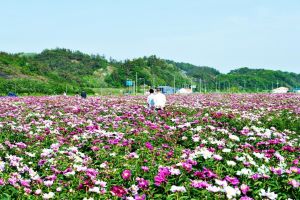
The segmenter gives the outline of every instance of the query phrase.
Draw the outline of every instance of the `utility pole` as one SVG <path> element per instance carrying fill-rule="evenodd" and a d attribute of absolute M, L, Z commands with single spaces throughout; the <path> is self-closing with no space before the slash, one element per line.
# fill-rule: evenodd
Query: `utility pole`
<path fill-rule="evenodd" d="M 175 79 L 175 74 L 174 76 L 174 80 L 173 91 L 174 95 L 176 92 L 176 87 L 175 82 L 176 84 Z"/>
<path fill-rule="evenodd" d="M 143 79 L 144 82 L 142 83 L 144 83 L 143 87 L 143 91 L 145 95 L 145 78 L 140 78 L 138 79 Z"/>
<path fill-rule="evenodd" d="M 137 95 L 138 80 L 137 82 L 138 79 L 137 76 L 137 71 L 136 74 L 136 78 L 135 91 L 135 95 Z"/>
<path fill-rule="evenodd" d="M 279 83 L 277 79 L 277 87 L 278 89 L 278 85 Z"/>
<path fill-rule="evenodd" d="M 143 78 L 144 80 L 144 96 L 145 94 L 145 78 Z"/>
<path fill-rule="evenodd" d="M 273 89 L 273 81 L 272 83 L 272 91 Z"/>
<path fill-rule="evenodd" d="M 200 94 L 201 92 L 202 87 L 201 82 L 202 82 L 201 77 L 199 81 L 200 87 Z"/>
<path fill-rule="evenodd" d="M 217 79 L 215 83 L 216 85 L 215 91 L 217 92 Z"/>
<path fill-rule="evenodd" d="M 136 82 L 134 80 L 133 82 L 132 91 L 133 95 L 135 95 Z"/>
<path fill-rule="evenodd" d="M 155 77 L 153 77 L 152 82 L 152 87 L 155 88 Z"/>

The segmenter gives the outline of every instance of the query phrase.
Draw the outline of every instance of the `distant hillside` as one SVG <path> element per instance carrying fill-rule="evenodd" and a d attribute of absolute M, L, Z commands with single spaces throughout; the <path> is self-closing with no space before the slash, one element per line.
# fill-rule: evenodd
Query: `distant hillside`
<path fill-rule="evenodd" d="M 216 76 L 222 73 L 219 72 L 219 71 L 211 67 L 203 66 L 196 66 L 189 63 L 177 62 L 169 60 L 165 60 L 169 63 L 172 64 L 183 71 L 185 74 L 191 77 L 198 79 L 212 79 Z"/>
<path fill-rule="evenodd" d="M 197 85 L 197 88 L 200 92 L 199 88 L 201 83 L 201 87 L 205 88 L 208 90 L 212 90 L 215 84 L 216 77 L 221 74 L 219 71 L 211 67 L 205 66 L 196 66 L 192 64 L 189 63 L 177 62 L 169 60 L 167 60 L 167 62 L 177 67 L 178 68 L 185 74 L 193 80 L 194 84 Z"/>
<path fill-rule="evenodd" d="M 136 81 L 136 75 L 140 89 L 144 83 L 149 86 L 167 85 L 173 86 L 175 78 L 176 87 L 188 87 L 192 84 L 197 86 L 196 91 L 245 91 L 249 92 L 258 91 L 266 91 L 278 86 L 286 86 L 291 88 L 296 86 L 300 86 L 300 75 L 298 74 L 271 70 L 242 68 L 234 70 L 227 74 L 223 74 L 213 68 L 205 66 L 196 66 L 191 64 L 162 59 L 155 56 L 143 57 L 130 60 L 118 61 L 112 59 L 108 60 L 104 56 L 96 55 L 90 55 L 77 51 L 73 51 L 66 49 L 55 49 L 49 50 L 47 49 L 40 53 L 27 53 L 9 54 L 4 52 L 0 52 L 0 94 L 4 95 L 11 91 L 15 91 L 20 94 L 32 94 L 36 93 L 45 94 L 62 94 L 66 89 L 70 93 L 75 93 L 82 90 L 92 93 L 100 88 L 124 88 L 125 81 L 129 79 Z"/>
<path fill-rule="evenodd" d="M 138 80 L 138 84 L 143 84 L 145 78 L 145 84 L 151 86 L 165 85 L 169 85 L 173 86 L 174 81 L 174 77 L 178 85 L 188 84 L 190 81 L 188 77 L 184 74 L 175 66 L 166 62 L 165 60 L 157 58 L 156 56 L 152 56 L 148 57 L 144 57 L 131 60 L 127 60 L 121 63 L 117 63 L 113 65 L 113 70 L 111 74 L 105 79 L 107 83 L 111 86 L 122 87 L 127 79 L 131 79 L 135 80 L 137 74 Z"/>
<path fill-rule="evenodd" d="M 264 82 L 266 84 L 270 84 L 271 81 L 275 87 L 275 84 L 283 85 L 289 87 L 294 87 L 298 85 L 300 80 L 300 74 L 293 73 L 289 72 L 276 71 L 263 69 L 255 69 L 243 68 L 242 68 L 230 71 L 229 75 L 238 77 L 242 76 L 246 79 L 251 79 L 251 77 L 259 77 L 260 81 Z"/>
<path fill-rule="evenodd" d="M 230 71 L 229 73 L 225 74 L 220 73 L 219 71 L 213 68 L 205 66 L 196 66 L 188 63 L 176 62 L 167 60 L 167 62 L 176 66 L 180 69 L 187 75 L 192 78 L 195 84 L 197 84 L 198 91 L 200 86 L 200 80 L 201 82 L 202 91 L 204 90 L 204 86 L 207 91 L 230 91 L 234 92 L 243 91 L 250 92 L 269 91 L 273 88 L 284 86 L 289 88 L 300 87 L 300 74 L 278 71 L 262 69 L 250 69 L 245 67 Z"/>
<path fill-rule="evenodd" d="M 66 49 L 55 49 L 51 50 L 45 50 L 39 54 L 25 54 L 27 53 L 14 54 L 0 53 L 0 93 L 5 94 L 12 90 L 18 93 L 43 93 L 47 94 L 62 93 L 67 89 L 71 94 L 83 90 L 93 93 L 93 88 L 116 87 L 123 88 L 127 79 L 135 80 L 137 75 L 139 86 L 143 85 L 145 79 L 145 84 L 150 86 L 167 85 L 173 85 L 174 76 L 178 85 L 183 85 L 191 82 L 187 76 L 181 72 L 178 68 L 162 59 L 160 59 L 155 56 L 146 57 L 120 62 L 113 60 L 108 60 L 102 56 L 96 55 L 88 55 L 77 51 L 73 51 Z"/>

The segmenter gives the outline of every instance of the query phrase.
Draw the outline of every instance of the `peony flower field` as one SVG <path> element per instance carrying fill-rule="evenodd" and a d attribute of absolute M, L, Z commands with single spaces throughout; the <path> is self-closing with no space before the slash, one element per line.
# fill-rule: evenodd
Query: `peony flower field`
<path fill-rule="evenodd" d="M 165 110 L 149 110 L 146 105 L 146 96 L 107 96 L 82 98 L 59 96 L 8 98 L 0 98 L 0 199 L 120 199 L 133 200 L 156 199 L 239 199 L 243 200 L 258 199 L 300 199 L 300 96 L 295 94 L 194 94 L 189 96 L 181 95 L 167 96 L 167 106 Z"/>

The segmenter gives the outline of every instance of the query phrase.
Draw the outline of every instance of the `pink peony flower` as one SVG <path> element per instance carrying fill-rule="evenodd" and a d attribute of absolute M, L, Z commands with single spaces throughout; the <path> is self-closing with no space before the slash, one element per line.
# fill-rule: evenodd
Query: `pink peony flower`
<path fill-rule="evenodd" d="M 300 182 L 297 182 L 299 181 L 292 179 L 294 180 L 292 180 L 287 183 L 291 185 L 295 188 L 299 188 L 300 184 Z"/>
<path fill-rule="evenodd" d="M 0 178 L 0 185 L 5 185 L 5 183 L 4 179 Z"/>
<path fill-rule="evenodd" d="M 141 168 L 144 172 L 148 172 L 149 171 L 149 167 L 145 166 L 142 166 Z"/>
<path fill-rule="evenodd" d="M 239 199 L 241 200 L 253 200 L 253 198 L 246 196 L 244 196 Z"/>
<path fill-rule="evenodd" d="M 138 195 L 138 194 L 134 196 L 134 200 L 146 200 L 146 195 L 145 194 L 141 195 Z"/>
<path fill-rule="evenodd" d="M 195 188 L 206 188 L 212 185 L 210 185 L 210 184 L 205 181 L 195 180 L 194 179 L 191 183 L 191 186 Z"/>
<path fill-rule="evenodd" d="M 99 151 L 100 149 L 100 148 L 96 146 L 92 146 L 91 149 L 93 151 Z"/>
<path fill-rule="evenodd" d="M 18 142 L 17 144 L 16 142 L 17 147 L 21 149 L 24 149 L 28 146 L 26 144 L 22 142 Z"/>
<path fill-rule="evenodd" d="M 39 195 L 43 192 L 42 191 L 41 189 L 37 189 L 35 192 L 36 195 Z"/>
<path fill-rule="evenodd" d="M 129 170 L 124 170 L 122 173 L 122 178 L 125 180 L 129 180 L 131 177 L 131 171 Z"/>

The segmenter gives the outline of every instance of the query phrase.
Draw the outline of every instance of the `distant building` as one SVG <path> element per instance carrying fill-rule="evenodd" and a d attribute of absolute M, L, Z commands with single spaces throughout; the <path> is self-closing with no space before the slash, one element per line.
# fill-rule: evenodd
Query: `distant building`
<path fill-rule="evenodd" d="M 10 97 L 17 97 L 17 95 L 13 92 L 9 92 L 7 96 Z"/>
<path fill-rule="evenodd" d="M 180 94 L 189 94 L 193 93 L 192 90 L 193 89 L 187 88 L 182 88 L 178 90 L 177 93 Z"/>
<path fill-rule="evenodd" d="M 163 94 L 174 94 L 174 88 L 173 88 L 169 86 L 160 86 L 156 87 L 159 88 L 161 90 Z"/>
<path fill-rule="evenodd" d="M 300 88 L 293 88 L 292 92 L 296 93 L 300 93 Z"/>
<path fill-rule="evenodd" d="M 276 88 L 272 90 L 272 93 L 287 93 L 289 90 L 289 88 L 285 87 L 278 87 L 280 88 Z"/>

